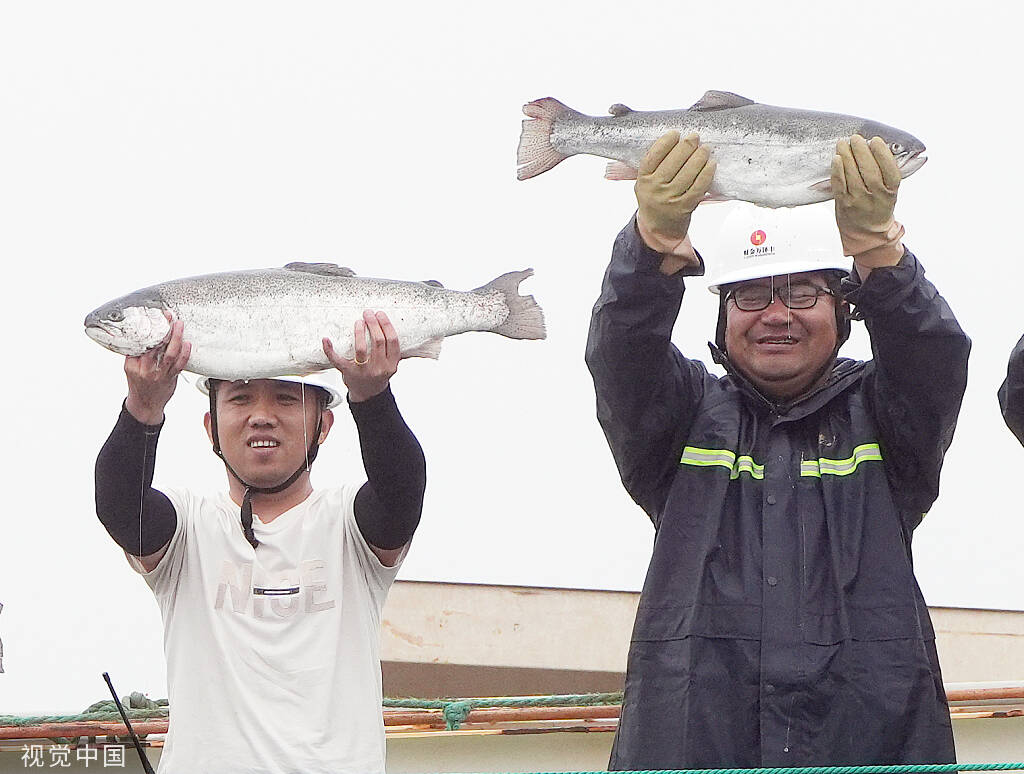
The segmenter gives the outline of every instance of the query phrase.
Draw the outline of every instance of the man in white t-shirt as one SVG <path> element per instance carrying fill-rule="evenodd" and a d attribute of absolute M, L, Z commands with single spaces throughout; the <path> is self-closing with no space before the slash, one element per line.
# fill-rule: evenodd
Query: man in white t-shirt
<path fill-rule="evenodd" d="M 159 774 L 384 772 L 384 752 L 379 651 L 381 609 L 419 520 L 425 484 L 424 453 L 398 411 L 388 383 L 400 360 L 398 338 L 385 314 L 368 312 L 356 323 L 354 360 L 342 359 L 325 338 L 324 351 L 343 379 L 358 433 L 367 483 L 314 491 L 308 469 L 334 423 L 331 409 L 344 399 L 327 374 L 230 382 L 202 378 L 198 386 L 211 397 L 206 430 L 228 473 L 228 492 L 212 496 L 151 488 L 156 448 L 165 408 L 191 352 L 179 321 L 162 351 L 125 359 L 128 395 L 115 428 L 96 459 L 96 500 L 98 517 L 155 593 L 163 619 L 171 718 Z"/>

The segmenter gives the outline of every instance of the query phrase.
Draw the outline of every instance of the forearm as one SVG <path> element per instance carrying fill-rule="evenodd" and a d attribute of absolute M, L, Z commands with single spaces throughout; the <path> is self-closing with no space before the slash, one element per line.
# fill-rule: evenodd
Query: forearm
<path fill-rule="evenodd" d="M 925 277 L 924 269 L 913 254 L 907 250 L 897 266 L 876 268 L 865 283 L 849 282 L 845 284 L 846 298 L 855 305 L 857 316 L 865 319 L 878 372 L 906 393 L 913 393 L 916 401 L 931 405 L 935 411 L 945 414 L 957 411 L 965 388 L 970 340 L 960 326 L 946 301 Z"/>
<path fill-rule="evenodd" d="M 600 297 L 594 306 L 586 350 L 586 362 L 591 371 L 599 397 L 606 395 L 615 402 L 635 401 L 637 408 L 657 391 L 666 365 L 672 358 L 671 334 L 684 294 L 683 276 L 702 273 L 702 265 L 668 276 L 660 271 L 662 256 L 646 246 L 631 221 L 618 235 L 613 248 L 611 261 L 603 280 Z"/>
<path fill-rule="evenodd" d="M 868 389 L 890 475 L 896 485 L 896 495 L 908 509 L 927 512 L 938 493 L 938 479 L 945 451 L 951 443 L 966 385 L 970 341 L 945 301 L 924 275 L 924 270 L 908 251 L 898 265 L 890 268 L 876 268 L 862 287 L 854 287 L 847 295 L 867 324 L 874 356 Z"/>
<path fill-rule="evenodd" d="M 349 404 L 356 425 L 367 482 L 357 493 L 354 505 L 357 524 L 363 537 L 372 547 L 390 550 L 400 548 L 410 541 L 420 520 L 426 481 L 425 457 L 418 441 L 403 419 L 389 387 L 384 392 L 365 401 Z"/>
<path fill-rule="evenodd" d="M 169 542 L 176 528 L 176 513 L 170 501 L 162 492 L 152 488 L 152 482 L 160 425 L 144 425 L 138 421 L 123 407 L 121 413 L 111 433 L 98 454 L 95 469 L 95 492 L 96 512 L 101 522 L 118 545 L 133 556 L 147 556 L 157 552 Z"/>
<path fill-rule="evenodd" d="M 1024 443 L 1024 337 L 1022 337 L 1012 351 L 1008 362 L 1007 375 L 999 389 L 998 396 L 1000 407 L 1004 420 L 1009 428 L 1023 445 Z"/>
<path fill-rule="evenodd" d="M 684 293 L 683 276 L 703 273 L 701 264 L 667 277 L 661 270 L 662 256 L 645 245 L 631 222 L 617 237 L 600 296 L 594 308 L 586 350 L 586 361 L 594 380 L 598 417 L 626 488 L 634 498 L 656 521 L 665 479 L 679 461 L 672 458 L 702 393 L 704 369 L 682 357 L 671 343 L 671 335 Z"/>

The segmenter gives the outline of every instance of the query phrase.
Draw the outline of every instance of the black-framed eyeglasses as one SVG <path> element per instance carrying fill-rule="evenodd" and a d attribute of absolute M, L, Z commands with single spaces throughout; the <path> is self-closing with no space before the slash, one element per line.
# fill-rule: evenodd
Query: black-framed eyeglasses
<path fill-rule="evenodd" d="M 727 292 L 726 300 L 732 300 L 738 309 L 745 311 L 760 311 L 768 307 L 776 296 L 790 309 L 806 309 L 814 307 L 820 295 L 836 295 L 832 290 L 806 282 L 775 286 L 764 284 L 751 284 L 741 285 Z"/>

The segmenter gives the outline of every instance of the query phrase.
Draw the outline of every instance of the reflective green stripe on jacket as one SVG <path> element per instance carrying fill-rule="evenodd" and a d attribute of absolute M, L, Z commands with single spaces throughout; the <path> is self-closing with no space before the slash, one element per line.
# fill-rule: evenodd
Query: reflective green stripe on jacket
<path fill-rule="evenodd" d="M 737 479 L 744 471 L 755 479 L 764 479 L 764 467 L 754 462 L 750 455 L 742 455 L 738 457 L 733 451 L 722 449 L 704 449 L 699 447 L 685 446 L 679 463 L 698 467 L 719 466 L 730 470 L 730 479 Z"/>
<path fill-rule="evenodd" d="M 737 479 L 744 471 L 756 480 L 764 479 L 764 466 L 757 463 L 748 455 L 737 456 L 735 452 L 725 449 L 707 449 L 691 446 L 685 446 L 679 464 L 701 467 L 719 466 L 730 470 L 730 479 Z M 800 475 L 804 477 L 820 477 L 824 475 L 846 476 L 854 472 L 862 462 L 884 460 L 878 443 L 865 443 L 856 447 L 850 457 L 843 459 L 822 458 L 815 460 L 800 460 Z"/>
<path fill-rule="evenodd" d="M 854 472 L 863 461 L 883 461 L 883 458 L 878 443 L 866 443 L 856 447 L 851 456 L 845 459 L 833 459 L 821 458 L 817 460 L 805 460 L 801 461 L 800 475 L 804 477 L 810 476 L 819 478 L 823 475 L 845 476 Z"/>

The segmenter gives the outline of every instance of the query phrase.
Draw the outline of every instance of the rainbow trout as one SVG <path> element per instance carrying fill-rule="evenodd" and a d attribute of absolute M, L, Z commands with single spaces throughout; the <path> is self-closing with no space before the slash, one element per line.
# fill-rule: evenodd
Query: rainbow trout
<path fill-rule="evenodd" d="M 519 145 L 517 178 L 521 180 L 540 175 L 571 155 L 590 154 L 616 160 L 606 168 L 606 179 L 635 179 L 642 158 L 657 138 L 669 131 L 697 132 L 718 165 L 707 200 L 742 200 L 766 207 L 792 207 L 831 199 L 830 170 L 837 140 L 857 133 L 869 139 L 877 135 L 886 141 L 905 179 L 925 163 L 924 143 L 902 130 L 850 115 L 810 111 L 765 105 L 729 92 L 709 91 L 695 104 L 686 110 L 638 112 L 620 104 L 612 105 L 609 117 L 586 116 L 549 97 L 525 104 L 523 112 L 532 119 L 524 121 Z"/>
<path fill-rule="evenodd" d="M 366 309 L 385 312 L 397 330 L 402 356 L 438 357 L 442 338 L 469 331 L 487 331 L 518 339 L 545 339 L 543 312 L 532 297 L 518 294 L 519 283 L 533 274 L 532 269 L 504 274 L 483 286 L 469 291 L 448 290 L 435 281 L 415 282 L 359 277 L 350 269 L 333 264 L 295 262 L 281 268 L 220 273 L 175 280 L 139 290 L 101 306 L 85 318 L 85 331 L 94 341 L 119 354 L 136 356 L 161 345 L 169 337 L 171 319 L 184 321 L 184 338 L 193 345 L 186 371 L 226 380 L 310 373 L 332 367 L 322 351 L 321 337 L 330 337 L 340 355 L 353 358 L 353 325 Z"/>

